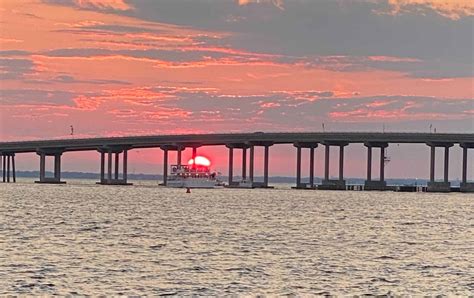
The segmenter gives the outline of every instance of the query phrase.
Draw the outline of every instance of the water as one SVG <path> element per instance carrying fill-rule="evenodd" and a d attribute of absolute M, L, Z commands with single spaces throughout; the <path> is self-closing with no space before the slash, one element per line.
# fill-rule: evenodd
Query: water
<path fill-rule="evenodd" d="M 36 185 L 29 183 L 0 184 L 0 295 L 11 294 L 43 295 L 66 294 L 182 295 L 265 294 L 271 295 L 308 294 L 441 294 L 474 295 L 474 196 L 465 194 L 449 194 L 301 191 L 285 189 L 265 190 L 222 189 L 216 190 L 194 190 L 189 195 L 182 189 L 158 188 L 155 183 L 146 182 L 130 187 L 96 186 L 91 182 L 70 181 L 68 185 Z"/>

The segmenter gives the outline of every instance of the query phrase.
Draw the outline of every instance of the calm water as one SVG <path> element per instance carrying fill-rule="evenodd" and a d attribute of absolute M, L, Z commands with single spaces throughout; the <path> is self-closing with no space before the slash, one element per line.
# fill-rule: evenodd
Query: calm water
<path fill-rule="evenodd" d="M 0 294 L 122 294 L 179 295 L 266 294 L 270 295 L 295 294 L 453 294 L 474 295 L 474 196 L 464 194 L 434 194 L 304 191 L 283 189 L 267 190 L 194 190 L 188 195 L 184 190 L 160 188 L 154 183 L 141 182 L 139 186 L 125 187 L 96 186 L 90 182 L 70 181 L 69 185 L 0 184 Z"/>

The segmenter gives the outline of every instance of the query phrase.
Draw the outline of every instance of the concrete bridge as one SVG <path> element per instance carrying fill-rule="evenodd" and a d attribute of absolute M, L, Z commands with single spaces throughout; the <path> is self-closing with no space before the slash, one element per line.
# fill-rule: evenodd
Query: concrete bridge
<path fill-rule="evenodd" d="M 449 179 L 449 151 L 452 146 L 459 145 L 463 151 L 461 192 L 474 192 L 474 183 L 467 180 L 468 166 L 468 149 L 474 148 L 474 134 L 410 133 L 333 132 L 303 133 L 270 133 L 256 132 L 254 133 L 168 135 L 78 139 L 68 139 L 10 142 L 0 142 L 0 153 L 2 164 L 3 182 L 15 182 L 15 154 L 35 152 L 39 155 L 40 173 L 38 183 L 66 183 L 61 181 L 61 158 L 63 153 L 74 151 L 98 151 L 100 155 L 100 184 L 127 185 L 127 151 L 142 148 L 162 148 L 164 156 L 164 166 L 163 173 L 165 186 L 168 174 L 168 151 L 177 151 L 177 164 L 181 164 L 181 152 L 187 148 L 193 148 L 193 156 L 195 156 L 198 148 L 204 146 L 226 146 L 229 151 L 229 187 L 239 184 L 233 178 L 234 150 L 242 150 L 242 177 L 251 181 L 254 187 L 268 187 L 269 167 L 269 152 L 271 146 L 281 144 L 293 144 L 296 149 L 296 189 L 320 189 L 343 190 L 347 188 L 344 178 L 344 147 L 354 143 L 363 143 L 367 148 L 367 178 L 365 182 L 365 190 L 387 190 L 384 172 L 385 148 L 394 143 L 425 144 L 431 148 L 430 177 L 427 191 L 446 192 L 452 191 Z M 324 178 L 321 185 L 314 185 L 314 149 L 321 145 L 325 147 L 325 157 Z M 260 183 L 254 182 L 254 163 L 255 149 L 258 145 L 264 147 L 264 181 Z M 444 147 L 444 181 L 435 181 L 435 155 L 436 147 Z M 339 179 L 329 179 L 330 152 L 332 147 L 339 147 Z M 301 183 L 301 158 L 303 149 L 309 150 L 309 183 Z M 379 149 L 381 153 L 379 162 L 380 180 L 372 180 L 372 149 Z M 45 162 L 47 157 L 54 157 L 54 177 L 46 177 Z M 122 162 L 122 174 L 119 173 L 120 158 Z"/>

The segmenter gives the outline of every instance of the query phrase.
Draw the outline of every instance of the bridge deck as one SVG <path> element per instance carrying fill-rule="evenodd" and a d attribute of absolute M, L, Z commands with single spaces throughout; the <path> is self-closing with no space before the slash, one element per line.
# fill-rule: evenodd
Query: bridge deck
<path fill-rule="evenodd" d="M 100 138 L 74 139 L 76 138 L 64 139 L 10 142 L 0 142 L 0 152 L 11 152 L 18 153 L 35 152 L 39 149 L 61 149 L 65 151 L 80 151 L 95 150 L 102 147 L 113 146 L 129 146 L 131 149 L 136 148 L 151 148 L 165 145 L 198 146 L 214 146 L 218 145 L 266 142 L 276 144 L 289 144 L 297 142 L 312 142 L 316 143 L 331 142 L 363 143 L 368 142 L 403 143 L 450 143 L 459 144 L 463 143 L 474 144 L 474 133 L 468 133 L 459 134 L 447 133 L 397 133 L 393 132 L 389 133 L 371 132 L 330 132 L 296 133 L 258 133 L 203 134 L 169 135 L 137 136 Z"/>

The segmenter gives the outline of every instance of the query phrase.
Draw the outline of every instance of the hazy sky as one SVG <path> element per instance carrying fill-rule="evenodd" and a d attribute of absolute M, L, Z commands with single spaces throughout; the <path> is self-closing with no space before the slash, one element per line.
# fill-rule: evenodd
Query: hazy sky
<path fill-rule="evenodd" d="M 429 131 L 430 124 L 440 132 L 474 132 L 474 58 L 473 39 L 474 1 L 467 0 L 143 0 L 0 0 L 0 46 L 1 108 L 0 133 L 1 141 L 68 137 L 70 124 L 74 126 L 76 137 L 83 137 L 194 132 L 277 131 L 320 131 L 324 122 L 327 130 L 364 130 L 381 131 L 384 126 L 387 131 Z M 95 157 L 84 154 L 76 159 L 81 161 L 69 167 L 85 170 L 82 166 L 96 164 Z M 399 156 L 411 155 L 416 160 L 429 151 L 422 146 L 423 154 L 406 149 Z M 420 172 L 427 173 L 424 160 L 416 165 Z M 26 168 L 37 159 L 31 156 L 22 166 Z M 403 168 L 392 173 L 398 177 L 405 174 Z M 137 158 L 137 163 L 146 164 L 147 157 Z M 285 165 L 275 172 L 285 173 Z M 144 167 L 144 171 L 153 172 L 153 168 Z"/>

